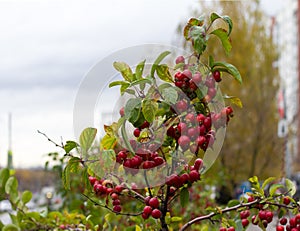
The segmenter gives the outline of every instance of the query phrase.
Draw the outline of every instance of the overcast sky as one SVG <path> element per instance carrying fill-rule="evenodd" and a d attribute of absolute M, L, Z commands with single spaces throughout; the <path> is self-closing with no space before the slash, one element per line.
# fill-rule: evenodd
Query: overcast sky
<path fill-rule="evenodd" d="M 13 120 L 12 141 L 15 167 L 24 167 L 42 165 L 45 159 L 43 157 L 46 153 L 57 150 L 53 145 L 37 133 L 37 129 L 43 131 L 50 137 L 59 142 L 61 137 L 65 140 L 74 139 L 73 130 L 73 107 L 76 94 L 81 81 L 90 68 L 97 62 L 113 52 L 126 47 L 148 43 L 172 44 L 177 25 L 188 17 L 192 7 L 196 5 L 196 0 L 174 0 L 170 1 L 154 0 L 120 0 L 98 1 L 25 0 L 0 0 L 0 119 L 0 166 L 6 165 L 6 158 L 8 146 L 8 113 L 11 111 Z M 271 15 L 276 13 L 284 1 L 264 0 L 262 4 L 265 10 Z"/>

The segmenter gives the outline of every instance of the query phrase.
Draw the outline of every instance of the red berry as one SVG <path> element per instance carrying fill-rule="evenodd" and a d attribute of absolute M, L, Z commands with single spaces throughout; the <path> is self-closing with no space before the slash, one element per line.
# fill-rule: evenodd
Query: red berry
<path fill-rule="evenodd" d="M 267 211 L 266 214 L 266 220 L 270 223 L 272 221 L 273 217 L 273 213 L 271 211 Z"/>
<path fill-rule="evenodd" d="M 186 122 L 194 123 L 195 121 L 195 117 L 193 113 L 188 113 L 185 117 Z"/>
<path fill-rule="evenodd" d="M 188 173 L 184 173 L 180 176 L 180 180 L 182 185 L 188 182 L 190 178 Z"/>
<path fill-rule="evenodd" d="M 282 225 L 286 225 L 287 223 L 287 219 L 288 218 L 284 217 L 280 219 L 280 224 Z"/>
<path fill-rule="evenodd" d="M 133 133 L 135 137 L 139 137 L 141 132 L 139 128 L 136 128 Z"/>
<path fill-rule="evenodd" d="M 242 225 L 244 228 L 249 225 L 249 220 L 247 219 L 242 219 Z"/>
<path fill-rule="evenodd" d="M 154 160 L 156 166 L 158 166 L 164 163 L 164 159 L 161 157 L 155 157 Z"/>
<path fill-rule="evenodd" d="M 90 185 L 94 185 L 97 180 L 95 177 L 91 176 L 89 176 L 89 178 L 88 178 L 90 183 L 92 184 Z"/>
<path fill-rule="evenodd" d="M 151 198 L 152 197 L 148 196 L 144 198 L 146 199 L 144 201 L 146 205 L 149 205 L 149 202 Z"/>
<path fill-rule="evenodd" d="M 202 123 L 203 124 L 206 117 L 206 116 L 202 114 L 198 114 L 197 116 L 197 120 L 201 126 Z"/>
<path fill-rule="evenodd" d="M 186 134 L 188 130 L 186 123 L 180 122 L 177 126 L 179 133 L 182 135 Z"/>
<path fill-rule="evenodd" d="M 249 197 L 248 198 L 248 202 L 252 202 L 256 199 L 255 198 L 251 196 Z"/>
<path fill-rule="evenodd" d="M 296 219 L 297 218 L 293 217 L 291 219 L 290 217 L 289 223 L 291 227 L 292 228 L 296 227 L 297 224 Z"/>
<path fill-rule="evenodd" d="M 219 231 L 227 231 L 227 228 L 225 227 L 220 227 Z"/>
<path fill-rule="evenodd" d="M 197 128 L 191 127 L 193 128 L 189 128 L 188 130 L 188 134 L 187 132 L 188 137 L 190 137 L 190 139 L 194 141 L 197 137 L 199 134 L 199 132 Z"/>
<path fill-rule="evenodd" d="M 278 226 L 280 225 L 276 226 L 276 231 L 284 231 L 284 227 L 282 226 Z"/>
<path fill-rule="evenodd" d="M 127 157 L 127 153 L 124 151 L 120 151 L 117 155 L 120 159 L 125 160 Z"/>
<path fill-rule="evenodd" d="M 116 200 L 113 200 L 112 204 L 115 205 L 120 205 L 120 200 L 118 199 L 114 199 Z"/>
<path fill-rule="evenodd" d="M 67 227 L 63 224 L 59 226 L 60 229 L 65 230 L 66 228 Z"/>
<path fill-rule="evenodd" d="M 205 136 L 200 136 L 196 139 L 196 143 L 201 147 L 208 141 L 206 139 Z"/>
<path fill-rule="evenodd" d="M 154 209 L 151 214 L 153 218 L 158 219 L 162 216 L 160 215 L 162 215 L 160 210 L 158 209 Z"/>
<path fill-rule="evenodd" d="M 182 150 L 185 151 L 189 148 L 190 142 L 190 138 L 188 136 L 184 135 L 183 135 L 178 139 L 178 143 Z"/>
<path fill-rule="evenodd" d="M 189 79 L 193 78 L 192 77 L 192 72 L 189 70 L 187 69 L 185 70 L 181 73 Z"/>
<path fill-rule="evenodd" d="M 202 78 L 200 73 L 198 72 L 196 72 L 192 78 L 192 81 L 197 85 L 198 85 L 202 82 Z"/>
<path fill-rule="evenodd" d="M 144 213 L 142 213 L 142 218 L 146 220 L 147 219 L 148 219 L 150 215 L 148 215 Z"/>
<path fill-rule="evenodd" d="M 232 107 L 228 106 L 227 108 L 226 106 L 226 113 L 228 116 L 232 115 L 233 111 Z"/>
<path fill-rule="evenodd" d="M 113 207 L 113 211 L 118 213 L 121 212 L 121 206 L 120 205 L 116 205 Z"/>
<path fill-rule="evenodd" d="M 143 160 L 140 156 L 137 155 L 135 156 L 131 159 L 131 166 L 134 167 L 139 167 L 141 164 Z"/>
<path fill-rule="evenodd" d="M 192 183 L 196 181 L 200 180 L 200 175 L 198 171 L 194 170 L 189 173 L 190 180 Z"/>
<path fill-rule="evenodd" d="M 122 118 L 125 114 L 125 111 L 123 106 L 119 111 L 119 112 Z"/>
<path fill-rule="evenodd" d="M 159 206 L 159 201 L 157 197 L 154 197 L 149 200 L 149 205 L 153 208 L 158 208 Z"/>
<path fill-rule="evenodd" d="M 147 215 L 150 215 L 152 212 L 152 208 L 149 206 L 145 206 L 143 210 L 143 213 Z"/>
<path fill-rule="evenodd" d="M 283 203 L 286 205 L 290 204 L 291 200 L 290 202 L 290 198 L 286 197 L 283 198 Z"/>
<path fill-rule="evenodd" d="M 194 163 L 194 167 L 198 172 L 203 166 L 203 160 L 201 158 L 197 158 Z"/>
<path fill-rule="evenodd" d="M 206 117 L 203 123 L 207 130 L 210 130 L 211 126 L 211 118 L 210 117 Z"/>
<path fill-rule="evenodd" d="M 260 210 L 258 214 L 258 215 L 261 220 L 265 220 L 266 218 L 266 211 L 262 210 Z"/>
<path fill-rule="evenodd" d="M 197 144 L 192 144 L 190 147 L 191 154 L 192 153 L 197 153 L 199 149 Z"/>
<path fill-rule="evenodd" d="M 295 216 L 296 220 L 296 223 L 299 224 L 300 224 L 300 214 L 299 213 Z"/>
<path fill-rule="evenodd" d="M 138 128 L 142 129 L 147 128 L 150 126 L 150 123 L 147 121 L 142 122 L 144 123 Z"/>
<path fill-rule="evenodd" d="M 119 198 L 118 194 L 114 193 L 112 193 L 111 196 L 112 199 L 115 200 Z"/>
<path fill-rule="evenodd" d="M 155 167 L 155 162 L 153 161 L 144 161 L 142 165 L 142 168 L 145 169 L 149 169 Z"/>
<path fill-rule="evenodd" d="M 217 70 L 213 72 L 213 76 L 216 82 L 220 82 L 222 79 L 221 80 L 221 75 L 220 71 Z"/>
<path fill-rule="evenodd" d="M 180 112 L 183 112 L 187 110 L 188 109 L 188 105 L 186 101 L 182 100 L 181 100 L 177 102 L 176 105 L 176 110 Z"/>
<path fill-rule="evenodd" d="M 183 63 L 185 63 L 185 58 L 182 56 L 178 56 L 175 61 L 176 64 Z"/>
<path fill-rule="evenodd" d="M 234 227 L 230 227 L 226 230 L 229 231 L 235 231 L 235 228 Z"/>
<path fill-rule="evenodd" d="M 199 88 L 197 86 L 192 79 L 189 81 L 189 88 L 191 91 L 192 92 L 197 90 Z"/>
<path fill-rule="evenodd" d="M 182 81 L 175 81 L 175 86 L 176 86 L 181 89 L 182 89 L 185 83 Z"/>
<path fill-rule="evenodd" d="M 215 97 L 217 92 L 218 91 L 214 88 L 208 88 L 208 90 L 207 94 L 211 99 Z"/>

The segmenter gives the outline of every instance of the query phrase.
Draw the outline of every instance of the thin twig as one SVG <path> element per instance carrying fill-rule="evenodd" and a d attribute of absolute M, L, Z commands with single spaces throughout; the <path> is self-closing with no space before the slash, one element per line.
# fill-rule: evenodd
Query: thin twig
<path fill-rule="evenodd" d="M 138 216 L 142 214 L 144 212 L 134 213 L 129 213 L 117 212 L 115 211 L 111 208 L 106 205 L 101 204 L 97 202 L 88 196 L 84 194 L 81 194 L 89 200 L 94 203 L 94 205 L 105 208 L 113 213 L 115 213 L 117 215 L 132 216 Z"/>
<path fill-rule="evenodd" d="M 59 147 L 63 149 L 64 149 L 64 147 L 63 143 L 60 145 L 58 144 L 47 136 L 46 134 L 41 132 L 42 131 L 37 130 L 37 132 L 47 138 L 48 141 L 52 143 L 57 147 Z"/>

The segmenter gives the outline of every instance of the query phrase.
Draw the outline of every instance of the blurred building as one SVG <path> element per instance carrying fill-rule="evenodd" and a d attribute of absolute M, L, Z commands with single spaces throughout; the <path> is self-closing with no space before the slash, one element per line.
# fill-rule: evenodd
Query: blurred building
<path fill-rule="evenodd" d="M 275 18 L 273 32 L 274 41 L 279 45 L 280 52 L 277 64 L 278 69 L 281 80 L 281 89 L 279 93 L 279 115 L 281 122 L 281 126 L 286 126 L 286 132 L 283 133 L 286 138 L 287 145 L 286 146 L 286 160 L 290 166 L 288 170 L 286 167 L 287 175 L 300 170 L 300 144 L 299 137 L 300 125 L 299 100 L 299 83 L 300 77 L 298 68 L 299 66 L 299 41 L 300 13 L 298 13 L 298 8 L 300 0 L 286 0 L 282 8 Z M 295 162 L 295 166 L 291 164 Z M 284 113 L 281 112 L 283 108 Z"/>

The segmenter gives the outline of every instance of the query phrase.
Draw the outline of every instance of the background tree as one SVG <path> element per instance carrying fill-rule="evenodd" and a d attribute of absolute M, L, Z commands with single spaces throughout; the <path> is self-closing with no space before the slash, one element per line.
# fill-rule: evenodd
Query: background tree
<path fill-rule="evenodd" d="M 210 50 L 219 61 L 227 60 L 238 68 L 243 78 L 243 87 L 241 91 L 237 83 L 233 83 L 228 76 L 222 75 L 224 89 L 234 95 L 239 96 L 243 104 L 243 109 L 235 108 L 234 112 L 238 120 L 233 120 L 228 129 L 220 158 L 213 168 L 208 174 L 212 176 L 217 175 L 222 179 L 223 184 L 229 186 L 231 193 L 237 184 L 248 179 L 250 176 L 257 175 L 261 178 L 265 178 L 272 175 L 279 176 L 283 173 L 283 161 L 284 149 L 283 142 L 277 135 L 277 128 L 278 120 L 276 104 L 276 96 L 278 89 L 279 81 L 278 70 L 274 67 L 274 63 L 277 59 L 278 55 L 277 48 L 272 39 L 271 26 L 266 22 L 270 21 L 260 8 L 259 1 L 219 1 L 209 2 L 201 1 L 199 4 L 199 9 L 194 11 L 191 15 L 200 15 L 204 12 L 215 11 L 223 15 L 230 15 L 233 21 L 235 29 L 231 36 L 233 47 L 229 57 L 225 57 L 225 52 L 219 49 L 214 49 L 214 45 L 208 46 Z M 178 28 L 179 33 L 182 33 L 182 23 Z M 215 39 L 212 43 L 219 43 L 219 40 Z M 224 174 L 228 177 L 224 180 Z M 184 43 L 185 48 L 188 45 Z"/>

